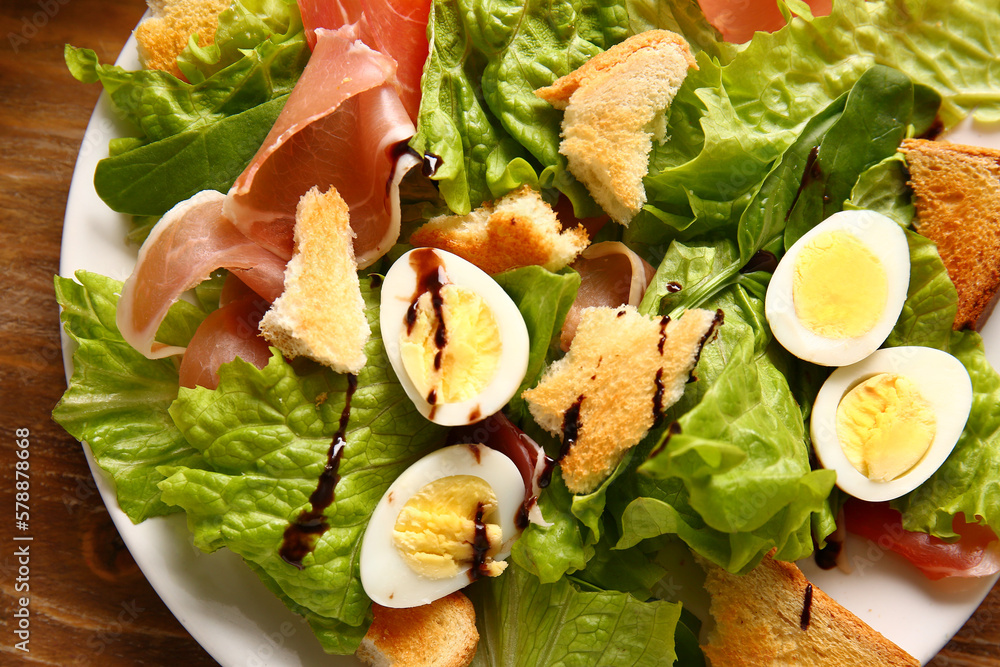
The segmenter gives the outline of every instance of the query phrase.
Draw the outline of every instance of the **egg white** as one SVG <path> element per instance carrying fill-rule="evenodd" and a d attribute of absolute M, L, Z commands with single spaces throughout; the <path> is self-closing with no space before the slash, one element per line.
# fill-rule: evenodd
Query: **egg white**
<path fill-rule="evenodd" d="M 430 404 L 416 387 L 403 364 L 400 349 L 400 338 L 405 325 L 406 312 L 413 301 L 419 278 L 409 259 L 414 250 L 405 253 L 389 268 L 382 286 L 380 316 L 381 333 L 387 356 L 405 392 L 423 416 L 438 424 L 449 426 L 464 425 L 486 417 L 500 410 L 516 393 L 527 370 L 529 347 L 529 339 L 526 325 L 516 305 L 498 284 L 486 273 L 473 264 L 451 253 L 437 249 L 431 249 L 438 256 L 451 283 L 476 292 L 485 302 L 492 312 L 498 328 L 501 345 L 500 357 L 496 373 L 489 384 L 477 395 L 462 402 Z"/>
<path fill-rule="evenodd" d="M 967 370 L 954 356 L 933 348 L 910 346 L 878 350 L 860 362 L 836 369 L 819 390 L 812 409 L 810 428 L 813 447 L 819 461 L 824 468 L 835 470 L 837 474 L 836 485 L 849 494 L 862 500 L 876 502 L 894 499 L 911 491 L 927 480 L 944 462 L 953 450 L 965 426 L 972 404 L 972 385 Z M 871 481 L 850 463 L 837 437 L 836 422 L 837 409 L 844 396 L 858 384 L 879 373 L 893 373 L 907 377 L 914 382 L 920 393 L 930 404 L 937 421 L 936 434 L 926 454 L 913 468 L 896 479 L 888 482 Z"/>
<path fill-rule="evenodd" d="M 516 466 L 506 455 L 482 445 L 454 445 L 435 451 L 420 459 L 408 468 L 394 481 L 377 505 L 367 526 L 360 552 L 360 576 L 365 593 L 375 602 L 385 607 L 404 608 L 428 604 L 469 584 L 471 566 L 465 567 L 455 576 L 443 579 L 431 579 L 415 573 L 401 556 L 392 539 L 396 519 L 408 500 L 424 486 L 438 479 L 454 475 L 470 475 L 480 477 L 492 487 L 498 503 L 496 511 L 504 542 L 493 560 L 502 561 L 510 554 L 511 546 L 519 534 L 516 519 L 524 500 L 524 483 Z"/>
<path fill-rule="evenodd" d="M 910 266 L 908 245 L 903 229 L 888 217 L 874 211 L 854 210 L 837 212 L 809 231 L 791 246 L 782 258 L 770 280 L 765 299 L 765 315 L 775 337 L 782 346 L 797 357 L 819 365 L 830 366 L 844 366 L 860 361 L 882 345 L 896 323 L 906 298 L 909 284 Z M 843 339 L 832 339 L 815 334 L 802 324 L 796 312 L 792 291 L 795 266 L 802 248 L 818 235 L 837 230 L 850 232 L 878 258 L 887 273 L 888 289 L 886 305 L 881 318 L 871 330 L 860 336 Z"/>

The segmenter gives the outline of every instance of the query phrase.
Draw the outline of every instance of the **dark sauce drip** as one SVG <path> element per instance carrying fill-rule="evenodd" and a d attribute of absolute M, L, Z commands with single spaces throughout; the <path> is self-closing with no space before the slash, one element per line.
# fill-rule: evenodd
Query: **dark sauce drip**
<path fill-rule="evenodd" d="M 667 293 L 676 293 L 682 291 L 683 287 L 680 283 L 673 281 L 667 283 L 666 288 Z"/>
<path fill-rule="evenodd" d="M 468 420 L 470 423 L 478 421 L 482 418 L 482 414 L 479 406 L 477 406 L 470 412 Z"/>
<path fill-rule="evenodd" d="M 681 426 L 675 421 L 670 424 L 662 440 L 651 452 L 649 456 L 651 458 L 655 457 L 665 449 L 670 438 L 674 435 L 681 433 Z"/>
<path fill-rule="evenodd" d="M 560 461 L 567 455 L 569 451 L 576 442 L 578 438 L 581 425 L 580 420 L 580 410 L 584 399 L 584 395 L 580 395 L 574 403 L 568 408 L 564 414 L 562 428 L 562 447 L 558 459 Z"/>
<path fill-rule="evenodd" d="M 843 549 L 843 542 L 832 538 L 827 538 L 826 544 L 823 548 L 815 550 L 814 557 L 817 566 L 824 570 L 830 570 L 837 567 L 839 557 Z"/>
<path fill-rule="evenodd" d="M 521 529 L 526 528 L 528 521 L 528 513 L 538 500 L 534 492 L 534 479 L 539 455 L 544 457 L 542 462 L 543 470 L 537 482 L 539 488 L 545 488 L 550 482 L 554 460 L 544 454 L 538 444 L 501 413 L 496 413 L 478 422 L 450 429 L 448 437 L 448 445 L 465 444 L 483 445 L 500 452 L 513 461 L 521 475 L 525 490 L 524 500 L 515 517 L 516 525 Z"/>
<path fill-rule="evenodd" d="M 691 373 L 688 380 L 689 383 L 697 380 L 694 370 L 700 358 L 701 353 L 705 345 L 710 341 L 724 321 L 724 314 L 721 309 L 717 309 L 713 321 L 699 342 Z"/>
<path fill-rule="evenodd" d="M 811 610 L 813 595 L 813 588 L 811 583 L 806 585 L 803 608 L 800 619 L 800 628 L 804 631 L 808 630 L 811 619 Z"/>
<path fill-rule="evenodd" d="M 532 495 L 532 496 L 524 501 L 520 507 L 515 517 L 515 525 L 518 530 L 522 531 L 527 528 L 530 522 L 529 517 L 530 510 L 537 504 L 537 497 Z"/>
<path fill-rule="evenodd" d="M 655 378 L 655 392 L 653 398 L 653 412 L 654 424 L 659 422 L 662 417 L 663 405 L 663 396 L 665 388 L 662 380 L 663 368 L 658 368 Z"/>
<path fill-rule="evenodd" d="M 475 517 L 475 531 L 472 545 L 473 553 L 473 561 L 472 566 L 469 571 L 470 580 L 475 581 L 484 573 L 486 559 L 490 546 L 484 521 L 484 508 L 483 503 L 479 502 L 477 506 Z"/>
<path fill-rule="evenodd" d="M 774 253 L 763 249 L 756 252 L 750 259 L 745 266 L 740 269 L 740 273 L 743 274 L 759 271 L 764 271 L 768 273 L 773 273 L 778 265 L 778 260 Z"/>
<path fill-rule="evenodd" d="M 622 310 L 621 310 L 616 313 L 616 317 L 622 317 L 625 315 L 626 311 Z"/>
<path fill-rule="evenodd" d="M 944 123 L 940 117 L 935 117 L 934 121 L 931 124 L 926 131 L 916 138 L 922 139 L 931 140 L 937 139 L 944 131 L 945 127 Z"/>
<path fill-rule="evenodd" d="M 430 248 L 422 248 L 411 253 L 409 262 L 417 275 L 417 285 L 409 307 L 406 312 L 405 319 L 408 334 L 412 333 L 417 317 L 417 305 L 420 298 L 424 293 L 430 293 L 437 324 L 434 335 L 434 341 L 438 350 L 434 358 L 434 368 L 439 371 L 442 365 L 444 347 L 447 345 L 447 335 L 443 312 L 443 296 L 440 290 L 449 282 L 439 255 Z M 427 402 L 433 405 L 436 401 L 436 394 L 433 390 Z"/>
<path fill-rule="evenodd" d="M 470 451 L 474 456 L 478 465 L 481 463 L 481 450 L 479 445 L 469 443 L 468 447 Z"/>
<path fill-rule="evenodd" d="M 804 190 L 808 185 L 822 177 L 822 171 L 820 166 L 817 161 L 818 157 L 819 146 L 814 146 L 810 151 L 807 157 L 803 175 L 791 205 L 785 217 L 785 221 L 787 222 L 801 195 Z"/>
<path fill-rule="evenodd" d="M 436 389 L 431 389 L 428 394 L 426 398 L 426 402 L 432 406 L 436 406 L 437 400 L 437 396 Z"/>
<path fill-rule="evenodd" d="M 390 158 L 395 166 L 403 156 L 408 154 L 419 160 L 422 156 L 417 152 L 408 146 L 408 142 L 405 141 L 394 144 L 390 149 Z M 386 195 L 391 197 L 391 191 L 396 174 L 396 170 L 394 167 L 386 183 Z"/>
<path fill-rule="evenodd" d="M 660 321 L 660 331 L 661 333 L 657 348 L 660 355 L 663 355 L 667 338 L 667 334 L 666 330 L 670 320 L 670 316 L 663 316 Z"/>
<path fill-rule="evenodd" d="M 422 165 L 421 170 L 423 175 L 428 178 L 432 177 L 436 174 L 442 163 L 442 159 L 440 156 L 430 153 L 424 153 L 422 157 Z"/>
<path fill-rule="evenodd" d="M 353 394 L 357 388 L 357 378 L 353 375 L 348 375 L 348 386 L 345 398 L 345 406 L 341 414 L 338 431 L 334 434 L 328 453 L 327 462 L 321 474 L 316 488 L 309 498 L 311 508 L 301 512 L 294 522 L 289 525 L 284 532 L 279 554 L 283 560 L 299 569 L 303 568 L 302 560 L 314 549 L 317 539 L 330 527 L 324 516 L 324 510 L 332 504 L 335 498 L 335 488 L 340 478 L 339 467 L 346 441 L 346 429 L 348 424 Z"/>

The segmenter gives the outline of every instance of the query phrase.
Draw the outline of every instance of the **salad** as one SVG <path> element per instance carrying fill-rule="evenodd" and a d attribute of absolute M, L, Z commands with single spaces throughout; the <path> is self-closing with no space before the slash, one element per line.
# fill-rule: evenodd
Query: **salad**
<path fill-rule="evenodd" d="M 596 2 L 471 4 L 438 0 L 431 5 L 427 34 L 431 37 L 411 149 L 434 164 L 429 182 L 415 171 L 401 185 L 403 234 L 436 213 L 462 213 L 527 183 L 568 200 L 579 219 L 601 214 L 587 192 L 568 172 L 558 152 L 560 115 L 532 92 L 631 34 L 656 27 L 684 34 L 699 60 L 668 112 L 668 141 L 654 148 L 646 180 L 647 204 L 627 228 L 606 224 L 593 240 L 621 240 L 658 269 L 639 307 L 648 315 L 668 315 L 693 307 L 722 308 L 726 323 L 704 353 L 683 398 L 595 493 L 572 495 L 557 473 L 537 502 L 548 526 L 530 525 L 514 545 L 507 573 L 468 587 L 480 620 L 480 664 L 512 660 L 496 648 L 516 646 L 516 661 L 661 664 L 671 655 L 681 664 L 698 664 L 697 621 L 656 585 L 671 574 L 663 552 L 678 543 L 734 572 L 746 572 L 773 548 L 784 561 L 806 558 L 833 534 L 844 497 L 809 457 L 808 413 L 827 371 L 793 358 L 774 342 L 764 311 L 768 253 L 776 257 L 823 218 L 841 209 L 873 209 L 908 227 L 914 217 L 899 140 L 952 126 L 971 112 L 984 121 L 998 118 L 1000 91 L 991 90 L 988 64 L 996 60 L 987 37 L 1000 21 L 975 2 L 929 3 L 835 2 L 830 16 L 813 18 L 800 2 L 787 2 L 783 8 L 800 16 L 787 27 L 738 47 L 721 41 L 693 2 Z M 370 622 L 370 601 L 362 590 L 356 559 L 367 518 L 385 489 L 414 461 L 444 443 L 447 432 L 423 418 L 409 402 L 389 366 L 378 333 L 379 287 L 366 276 L 385 273 L 398 248 L 363 271 L 362 289 L 373 334 L 355 390 L 345 375 L 273 355 L 260 367 L 238 360 L 220 367 L 218 387 L 179 388 L 176 359 L 146 359 L 123 340 L 114 321 L 120 281 L 88 273 L 55 281 L 66 328 L 76 345 L 73 379 L 54 416 L 70 433 L 89 444 L 96 460 L 114 479 L 119 505 L 133 522 L 183 511 L 199 549 L 235 552 L 288 607 L 306 618 L 326 652 L 352 654 Z M 95 188 L 112 208 L 136 216 L 130 238 L 139 242 L 168 208 L 204 189 L 228 190 L 265 139 L 311 56 L 297 5 L 239 0 L 222 16 L 215 48 L 189 47 L 180 58 L 187 83 L 157 72 L 130 72 L 97 63 L 92 51 L 67 49 L 67 63 L 79 80 L 100 81 L 136 131 L 115 141 L 95 176 Z M 956 516 L 1000 530 L 996 491 L 998 379 L 975 332 L 952 332 L 956 295 L 932 244 L 908 231 L 911 277 L 907 299 L 886 346 L 918 345 L 946 350 L 962 362 L 973 381 L 974 407 L 954 453 L 923 486 L 891 502 L 906 528 L 954 541 Z M 528 267 L 497 278 L 522 313 L 533 344 L 523 388 L 532 387 L 558 352 L 558 331 L 580 283 L 575 273 Z M 303 568 L 292 567 L 279 554 L 283 532 L 308 503 L 350 395 L 351 409 L 335 502 L 323 516 L 329 525 Z M 184 347 L 219 304 L 222 274 L 196 287 L 194 299 L 173 305 L 156 336 L 163 342 Z M 503 409 L 508 418 L 555 454 L 560 444 L 536 426 L 517 397 Z M 820 177 L 805 183 L 802 172 L 814 147 L 830 157 Z M 538 626 L 551 641 L 537 643 Z"/>

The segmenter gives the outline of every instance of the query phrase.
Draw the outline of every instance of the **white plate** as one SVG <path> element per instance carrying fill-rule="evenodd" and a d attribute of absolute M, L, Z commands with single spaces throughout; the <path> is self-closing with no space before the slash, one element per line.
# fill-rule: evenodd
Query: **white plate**
<path fill-rule="evenodd" d="M 135 526 L 119 508 L 111 479 L 95 464 L 91 452 L 85 447 L 90 466 L 110 515 L 137 564 L 166 605 L 191 634 L 218 662 L 227 667 L 294 667 L 310 665 L 344 666 L 361 664 L 352 658 L 324 654 L 308 625 L 271 594 L 238 556 L 227 550 L 205 555 L 194 547 L 183 515 L 152 519 Z M 929 581 L 895 555 L 852 539 L 847 547 L 865 561 L 852 575 L 818 569 L 810 562 L 801 563 L 803 570 L 820 588 L 924 663 L 932 658 L 963 625 L 993 585 L 995 579 Z M 71 184 L 62 241 L 60 274 L 69 278 L 80 268 L 123 280 L 131 273 L 137 251 L 123 242 L 130 220 L 110 210 L 93 190 L 95 164 L 107 155 L 108 141 L 124 132 L 106 95 L 102 94 L 87 128 Z M 954 140 L 983 144 L 1000 137 L 989 128 L 975 128 L 966 123 Z M 994 367 L 1000 366 L 1000 316 L 988 323 L 983 335 L 993 343 L 988 353 Z M 138 67 L 134 38 L 129 38 L 117 63 L 130 70 Z M 67 377 L 71 370 L 71 347 L 64 333 L 63 346 Z"/>

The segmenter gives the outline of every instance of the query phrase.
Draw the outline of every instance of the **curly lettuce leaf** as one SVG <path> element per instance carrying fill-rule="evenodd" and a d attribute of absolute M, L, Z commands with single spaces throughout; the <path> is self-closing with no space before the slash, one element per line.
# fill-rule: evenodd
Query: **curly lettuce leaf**
<path fill-rule="evenodd" d="M 372 335 L 365 351 L 369 360 L 357 377 L 357 388 L 351 399 L 344 451 L 339 466 L 334 503 L 323 511 L 330 528 L 317 537 L 314 548 L 304 559 L 300 570 L 279 555 L 285 530 L 310 504 L 309 499 L 327 462 L 331 441 L 346 406 L 348 378 L 323 368 L 300 374 L 277 354 L 262 371 L 240 361 L 221 368 L 218 389 L 182 390 L 169 412 L 181 431 L 211 466 L 211 470 L 176 469 L 160 484 L 164 500 L 185 509 L 197 546 L 209 551 L 225 546 L 262 570 L 289 599 L 320 616 L 356 627 L 364 624 L 370 603 L 360 584 L 358 551 L 370 513 L 393 480 L 412 462 L 443 443 L 445 430 L 424 419 L 406 396 L 391 369 L 380 340 L 378 313 L 379 290 L 362 281 Z"/>
<path fill-rule="evenodd" d="M 429 19 L 430 52 L 424 71 L 417 133 L 410 145 L 419 152 L 436 156 L 441 162 L 432 178 L 439 182 L 442 195 L 453 212 L 462 214 L 523 184 L 554 186 L 569 196 L 579 214 L 598 212 L 584 188 L 565 170 L 565 158 L 558 153 L 561 113 L 533 94 L 535 89 L 546 86 L 628 35 L 628 14 L 623 0 L 561 0 L 554 2 L 508 0 L 487 4 L 458 0 L 434 0 Z"/>
<path fill-rule="evenodd" d="M 1000 533 L 1000 496 L 996 488 L 996 471 L 1000 466 L 1000 413 L 996 410 L 1000 402 L 1000 376 L 986 358 L 982 340 L 977 332 L 953 332 L 948 351 L 961 361 L 968 371 L 973 384 L 973 404 L 968 420 L 955 448 L 942 466 L 919 487 L 891 504 L 903 513 L 904 529 L 928 533 L 946 540 L 959 539 L 952 526 L 954 516 L 963 515 L 968 522 L 981 522 Z"/>
<path fill-rule="evenodd" d="M 1000 29 L 1000 17 L 971 0 L 949 3 L 835 1 L 831 16 L 795 20 L 775 33 L 759 33 L 743 49 L 698 56 L 699 71 L 691 72 L 672 106 L 667 130 L 671 140 L 654 149 L 649 175 L 645 180 L 649 206 L 633 223 L 652 224 L 657 220 L 689 238 L 700 230 L 721 226 L 740 214 L 775 159 L 795 140 L 808 120 L 851 87 L 875 64 L 895 68 L 931 90 L 918 86 L 918 107 L 926 107 L 938 95 L 942 101 L 939 117 L 946 129 L 972 111 L 981 121 L 1000 118 L 1000 90 L 994 84 L 995 74 L 982 64 L 1000 57 L 1000 47 L 990 36 Z M 919 134 L 928 126 L 928 114 L 918 114 L 912 121 Z"/>
<path fill-rule="evenodd" d="M 178 392 L 177 363 L 172 359 L 148 360 L 122 339 L 115 322 L 115 311 L 121 288 L 121 282 L 81 270 L 76 275 L 78 282 L 63 277 L 55 277 L 56 296 L 62 310 L 60 316 L 66 331 L 76 346 L 73 355 L 73 373 L 67 390 L 53 411 L 53 418 L 73 436 L 89 445 L 98 465 L 114 478 L 118 504 L 134 523 L 138 523 L 149 517 L 167 514 L 177 510 L 162 501 L 158 484 L 164 477 L 155 469 L 161 465 L 184 466 L 195 470 L 206 466 L 200 452 L 189 444 L 167 413 Z M 160 338 L 170 344 L 185 345 L 206 313 L 186 302 L 180 302 L 170 309 L 159 331 Z"/>
<path fill-rule="evenodd" d="M 803 417 L 785 373 L 790 361 L 773 344 L 763 316 L 763 300 L 736 284 L 722 291 L 709 305 L 722 308 L 726 317 L 716 340 L 706 346 L 695 372 L 698 379 L 672 413 L 678 428 L 665 431 L 649 456 L 628 483 L 612 488 L 611 506 L 620 518 L 621 536 L 618 548 L 627 548 L 651 538 L 675 533 L 696 551 L 733 572 L 750 570 L 771 548 L 778 548 L 779 559 L 794 560 L 812 551 L 811 517 L 829 513 L 827 498 L 835 482 L 832 471 L 811 471 Z M 695 274 L 707 270 L 716 254 L 728 255 L 736 251 L 722 246 L 694 249 L 679 245 L 666 259 L 683 267 L 682 255 L 691 258 Z"/>
<path fill-rule="evenodd" d="M 190 83 L 199 83 L 224 68 L 242 59 L 249 51 L 267 43 L 277 45 L 294 38 L 301 38 L 303 27 L 297 4 L 292 0 L 235 0 L 218 16 L 218 26 L 211 44 L 201 48 L 193 34 L 187 46 L 177 58 L 178 67 Z"/>
<path fill-rule="evenodd" d="M 302 31 L 297 36 L 277 44 L 266 40 L 257 48 L 246 52 L 239 60 L 213 76 L 194 84 L 179 79 L 162 70 L 145 70 L 129 71 L 117 66 L 100 64 L 94 51 L 66 45 L 65 59 L 73 76 L 84 83 L 100 81 L 123 118 L 133 124 L 137 131 L 137 137 L 143 144 L 156 142 L 181 133 L 205 129 L 227 118 L 247 111 L 263 103 L 289 94 L 310 55 Z"/>
<path fill-rule="evenodd" d="M 680 604 L 663 601 L 641 602 L 627 593 L 608 591 L 579 591 L 566 578 L 547 585 L 516 565 L 511 565 L 501 577 L 479 583 L 468 591 L 475 605 L 480 641 L 473 665 L 494 667 L 538 665 L 564 666 L 635 665 L 670 665 L 675 660 L 674 636 L 681 612 Z"/>

